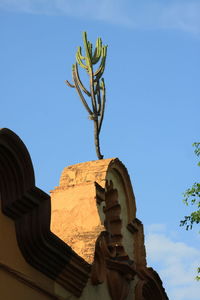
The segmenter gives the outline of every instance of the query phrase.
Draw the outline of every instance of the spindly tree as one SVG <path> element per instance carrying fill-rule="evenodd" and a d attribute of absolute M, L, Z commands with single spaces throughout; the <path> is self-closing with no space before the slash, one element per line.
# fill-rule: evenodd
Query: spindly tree
<path fill-rule="evenodd" d="M 189 215 L 184 217 L 184 220 L 181 220 L 180 225 L 186 227 L 186 230 L 191 229 L 192 229 L 194 224 L 199 224 L 200 222 L 200 182 L 195 182 L 192 186 L 192 187 L 187 189 L 184 194 L 184 198 L 183 202 L 187 205 L 191 205 L 195 207 L 194 211 Z M 195 151 L 194 151 L 198 158 L 199 156 L 200 158 L 200 143 L 194 143 L 193 146 L 195 147 Z M 200 268 L 198 268 L 198 271 L 199 275 L 200 275 Z M 197 275 L 197 279 L 200 280 L 200 276 Z M 200 166 L 200 160 L 198 163 L 198 166 Z"/>
<path fill-rule="evenodd" d="M 96 151 L 98 159 L 102 159 L 103 157 L 100 150 L 100 144 L 99 137 L 102 124 L 104 116 L 106 96 L 106 92 L 104 79 L 102 77 L 105 67 L 106 58 L 107 52 L 107 46 L 102 44 L 101 38 L 97 39 L 95 48 L 93 51 L 93 45 L 87 40 L 87 36 L 86 32 L 83 32 L 83 39 L 85 54 L 85 56 L 83 55 L 81 47 L 78 47 L 76 54 L 76 61 L 72 67 L 72 71 L 73 85 L 66 80 L 67 85 L 71 87 L 76 89 L 82 103 L 89 114 L 89 119 L 94 121 L 94 138 Z M 89 88 L 87 89 L 84 85 L 80 77 L 79 72 L 79 67 L 83 68 L 89 76 Z M 85 97 L 86 96 L 91 99 L 91 104 L 89 104 Z M 98 66 L 96 70 L 94 70 L 94 66 L 98 63 Z"/>

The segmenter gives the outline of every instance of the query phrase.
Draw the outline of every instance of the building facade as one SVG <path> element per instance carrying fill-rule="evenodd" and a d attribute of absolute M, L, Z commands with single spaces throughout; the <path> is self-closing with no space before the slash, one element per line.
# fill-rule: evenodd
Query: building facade
<path fill-rule="evenodd" d="M 52 190 L 51 197 L 35 186 L 34 172 L 30 156 L 24 144 L 16 134 L 7 129 L 0 129 L 0 239 L 1 243 L 0 254 L 0 299 L 9 300 L 63 299 L 100 300 L 167 300 L 168 298 L 158 274 L 151 268 L 147 267 L 142 222 L 136 218 L 136 203 L 128 171 L 121 161 L 116 158 L 87 162 L 66 167 L 62 172 L 59 186 Z"/>

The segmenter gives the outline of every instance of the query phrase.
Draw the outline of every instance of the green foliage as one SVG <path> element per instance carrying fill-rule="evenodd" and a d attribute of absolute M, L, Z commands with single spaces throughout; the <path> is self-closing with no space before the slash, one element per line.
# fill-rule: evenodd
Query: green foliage
<path fill-rule="evenodd" d="M 105 96 L 106 92 L 104 79 L 102 77 L 105 67 L 107 51 L 107 45 L 103 45 L 101 38 L 97 38 L 96 46 L 93 52 L 93 45 L 87 40 L 87 36 L 86 32 L 83 32 L 83 41 L 85 53 L 85 57 L 82 53 L 82 49 L 79 45 L 76 55 L 76 63 L 72 65 L 72 75 L 74 83 L 75 84 L 71 84 L 66 80 L 67 85 L 77 90 L 79 96 L 82 103 L 89 114 L 89 119 L 94 121 L 94 135 L 96 151 L 98 158 L 102 160 L 103 156 L 100 152 L 99 137 L 100 132 L 104 116 L 105 104 L 106 97 Z M 83 68 L 88 73 L 89 77 L 89 89 L 86 88 L 80 78 L 78 67 Z M 89 105 L 85 98 L 85 95 L 91 99 L 91 105 Z M 98 62 L 99 64 L 95 72 L 94 67 Z"/>
<path fill-rule="evenodd" d="M 197 275 L 196 278 L 199 282 L 200 280 L 200 276 Z M 197 271 L 199 275 L 200 273 L 200 268 L 197 268 Z"/>
<path fill-rule="evenodd" d="M 192 187 L 187 189 L 184 194 L 184 198 L 183 201 L 187 206 L 191 205 L 195 207 L 194 211 L 189 215 L 184 217 L 184 219 L 180 221 L 180 226 L 185 226 L 186 230 L 191 229 L 192 229 L 194 224 L 199 224 L 200 222 L 200 183 L 196 182 L 192 185 Z M 192 145 L 196 148 L 195 149 L 194 151 L 198 158 L 199 156 L 200 158 L 200 143 L 195 143 Z M 200 273 L 200 269 L 199 267 L 197 271 L 199 275 Z M 196 279 L 199 280 L 200 280 L 200 276 L 197 276 Z M 200 166 L 200 160 L 198 163 L 198 166 Z"/>
<path fill-rule="evenodd" d="M 189 204 L 195 206 L 196 206 L 196 208 L 189 216 L 185 216 L 184 220 L 182 220 L 180 225 L 182 226 L 186 226 L 186 230 L 191 229 L 192 229 L 193 225 L 193 224 L 197 223 L 196 224 L 200 223 L 200 183 L 196 182 L 192 185 L 192 187 L 186 190 L 184 194 L 184 197 L 183 202 L 188 206 Z M 195 148 L 195 153 L 199 158 L 200 154 L 200 143 L 194 143 L 193 145 Z M 200 162 L 198 162 L 198 166 L 200 166 Z"/>

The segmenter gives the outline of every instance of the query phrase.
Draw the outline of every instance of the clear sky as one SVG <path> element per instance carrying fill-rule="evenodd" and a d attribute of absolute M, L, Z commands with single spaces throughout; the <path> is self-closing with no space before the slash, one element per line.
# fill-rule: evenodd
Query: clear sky
<path fill-rule="evenodd" d="M 82 32 L 87 30 L 89 40 L 94 43 L 99 35 L 104 43 L 109 45 L 105 75 L 107 94 L 106 112 L 101 134 L 101 148 L 105 158 L 118 157 L 127 167 L 132 181 L 137 203 L 137 217 L 142 220 L 145 228 L 148 264 L 154 267 L 159 273 L 169 296 L 170 300 L 199 300 L 200 284 L 195 281 L 196 269 L 200 261 L 200 256 L 198 227 L 188 232 L 179 227 L 180 219 L 191 211 L 182 203 L 183 193 L 194 182 L 199 180 L 199 170 L 192 146 L 193 142 L 200 141 L 200 127 L 199 122 L 200 98 L 200 1 L 190 0 L 146 1 L 115 0 L 0 0 L 0 104 L 0 127 L 8 127 L 19 135 L 28 148 L 34 164 L 37 186 L 47 192 L 57 186 L 62 169 L 66 166 L 77 163 L 96 159 L 93 141 L 93 125 L 74 90 L 65 85 L 64 80 L 71 80 L 71 67 L 75 60 L 76 47 L 82 44 Z"/>

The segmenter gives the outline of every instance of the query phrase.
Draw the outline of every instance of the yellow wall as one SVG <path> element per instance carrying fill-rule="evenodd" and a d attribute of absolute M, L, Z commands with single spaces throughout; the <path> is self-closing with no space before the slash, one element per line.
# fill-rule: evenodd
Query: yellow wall
<path fill-rule="evenodd" d="M 16 238 L 14 222 L 9 218 L 3 214 L 0 207 L 0 299 L 3 300 L 43 300 L 52 299 L 51 295 L 55 295 L 55 291 L 59 293 L 59 285 L 57 284 L 55 289 L 55 282 L 32 267 L 25 261 L 22 255 L 18 246 Z M 67 291 L 65 294 L 70 295 Z M 48 292 L 50 295 L 47 295 Z"/>

